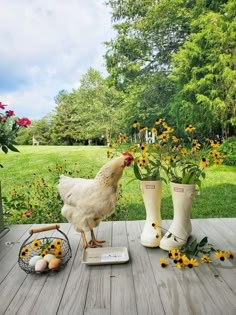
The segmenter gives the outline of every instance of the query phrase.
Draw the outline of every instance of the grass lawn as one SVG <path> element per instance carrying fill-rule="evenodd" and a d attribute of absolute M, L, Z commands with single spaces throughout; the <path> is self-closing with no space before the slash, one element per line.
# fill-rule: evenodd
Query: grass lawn
<path fill-rule="evenodd" d="M 20 153 L 9 152 L 8 154 L 0 153 L 0 163 L 5 167 L 0 170 L 1 173 L 2 193 L 5 197 L 14 189 L 17 191 L 23 184 L 37 174 L 46 179 L 51 176 L 48 167 L 55 169 L 56 164 L 65 166 L 69 168 L 76 168 L 80 170 L 78 177 L 93 177 L 102 165 L 108 161 L 106 154 L 107 148 L 100 146 L 98 147 L 92 146 L 18 146 Z M 218 167 L 213 167 L 207 170 L 207 177 L 202 183 L 202 187 L 200 195 L 195 197 L 192 212 L 192 218 L 223 217 L 236 217 L 236 168 L 228 166 L 222 166 Z M 125 171 L 121 181 L 121 198 L 117 206 L 116 212 L 111 219 L 124 220 L 145 219 L 145 210 L 139 188 L 139 183 L 137 180 L 130 182 L 133 177 L 132 168 L 127 168 Z M 170 192 L 170 188 L 168 184 L 163 183 L 162 214 L 162 219 L 167 219 L 172 218 L 172 202 Z M 60 209 L 55 209 L 52 211 L 60 211 Z"/>

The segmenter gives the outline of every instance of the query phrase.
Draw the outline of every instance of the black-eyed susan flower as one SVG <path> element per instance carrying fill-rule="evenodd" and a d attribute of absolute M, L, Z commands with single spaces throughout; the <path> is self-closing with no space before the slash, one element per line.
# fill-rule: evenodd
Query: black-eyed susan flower
<path fill-rule="evenodd" d="M 163 121 L 163 119 L 157 118 L 155 122 L 155 125 L 160 125 Z"/>
<path fill-rule="evenodd" d="M 25 246 L 24 248 L 23 246 L 22 252 L 21 250 L 20 257 L 23 259 L 25 259 L 30 255 L 31 249 L 29 246 Z"/>
<path fill-rule="evenodd" d="M 214 165 L 217 166 L 222 165 L 223 161 L 223 159 L 217 159 L 215 160 L 214 161 Z"/>
<path fill-rule="evenodd" d="M 226 257 L 227 257 L 225 252 L 223 251 L 216 251 L 215 253 L 215 257 L 220 260 L 223 261 L 224 261 Z"/>
<path fill-rule="evenodd" d="M 185 129 L 185 131 L 189 132 L 189 133 L 193 132 L 196 128 L 195 128 L 190 124 L 191 125 L 187 125 Z"/>
<path fill-rule="evenodd" d="M 199 150 L 201 146 L 201 144 L 197 141 L 199 140 L 194 140 L 192 144 L 192 150 Z"/>
<path fill-rule="evenodd" d="M 175 137 L 177 136 L 172 136 L 172 139 L 174 143 L 175 143 L 179 142 L 179 138 Z"/>
<path fill-rule="evenodd" d="M 159 135 L 159 139 L 163 140 L 164 141 L 168 141 L 169 137 L 170 136 L 166 133 L 163 133 Z"/>
<path fill-rule="evenodd" d="M 64 251 L 62 249 L 58 248 L 56 248 L 53 252 L 56 257 L 62 257 L 64 255 Z"/>
<path fill-rule="evenodd" d="M 199 164 L 201 167 L 205 167 L 209 166 L 209 161 L 204 157 L 203 157 L 200 162 Z"/>
<path fill-rule="evenodd" d="M 44 248 L 46 249 L 43 249 L 40 255 L 41 256 L 43 257 L 50 253 L 50 252 L 48 248 Z"/>
<path fill-rule="evenodd" d="M 33 240 L 31 244 L 33 249 L 36 250 L 38 250 L 42 245 L 42 244 L 41 240 L 36 239 L 34 240 Z"/>
<path fill-rule="evenodd" d="M 53 244 L 57 247 L 61 247 L 62 246 L 64 241 L 61 239 L 55 239 L 52 244 Z"/>
<path fill-rule="evenodd" d="M 181 154 L 182 156 L 186 156 L 188 153 L 187 149 L 186 148 L 182 148 L 181 150 Z"/>
<path fill-rule="evenodd" d="M 204 263 L 211 263 L 212 261 L 210 257 L 208 256 L 210 255 L 203 255 L 201 258 L 201 262 Z"/>
<path fill-rule="evenodd" d="M 210 151 L 210 155 L 214 158 L 219 158 L 220 156 L 220 152 L 215 150 L 211 150 L 213 151 Z"/>
<path fill-rule="evenodd" d="M 152 128 L 151 131 L 153 135 L 157 135 L 157 129 L 156 128 Z"/>
<path fill-rule="evenodd" d="M 165 258 L 160 258 L 160 264 L 162 268 L 164 268 L 168 266 L 169 265 L 169 261 Z"/>
<path fill-rule="evenodd" d="M 138 128 L 140 124 L 137 120 L 135 120 L 132 125 L 133 128 Z"/>
<path fill-rule="evenodd" d="M 190 269 L 194 267 L 197 267 L 198 266 L 198 262 L 197 259 L 193 258 L 189 259 L 187 259 L 189 260 L 185 262 L 185 265 L 189 267 L 187 268 L 191 268 Z"/>
<path fill-rule="evenodd" d="M 220 142 L 216 140 L 210 140 L 210 143 L 211 147 L 216 148 L 220 146 Z"/>
<path fill-rule="evenodd" d="M 147 156 L 146 155 L 144 156 L 139 157 L 138 162 L 138 163 L 141 168 L 145 168 L 149 163 L 149 160 Z"/>
<path fill-rule="evenodd" d="M 170 250 L 168 255 L 170 259 L 175 259 L 179 258 L 180 254 L 180 250 L 178 249 L 172 249 Z"/>
<path fill-rule="evenodd" d="M 148 146 L 147 144 L 142 144 L 140 148 L 141 148 L 141 152 L 144 153 L 146 153 L 147 152 L 149 147 Z"/>
<path fill-rule="evenodd" d="M 159 220 L 154 220 L 156 221 L 152 222 L 152 227 L 155 229 L 157 229 L 159 225 L 157 224 L 159 224 L 158 221 Z"/>
<path fill-rule="evenodd" d="M 229 259 L 233 259 L 234 257 L 234 256 L 231 250 L 227 250 L 226 252 L 225 250 L 225 257 Z"/>

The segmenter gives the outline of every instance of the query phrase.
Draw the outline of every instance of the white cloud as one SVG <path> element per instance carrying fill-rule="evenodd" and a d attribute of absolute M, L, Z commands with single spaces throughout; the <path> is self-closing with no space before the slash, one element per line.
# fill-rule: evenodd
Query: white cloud
<path fill-rule="evenodd" d="M 93 67 L 101 71 L 105 72 L 103 56 L 105 52 L 103 42 L 111 39 L 113 35 L 110 19 L 109 10 L 105 5 L 103 0 L 20 0 L 0 0 L 0 40 L 2 44 L 0 54 L 0 101 L 9 104 L 9 108 L 14 110 L 18 116 L 26 116 L 32 119 L 38 119 L 52 111 L 54 107 L 54 98 L 61 89 L 71 90 L 77 86 L 82 75 L 86 73 L 89 67 Z"/>

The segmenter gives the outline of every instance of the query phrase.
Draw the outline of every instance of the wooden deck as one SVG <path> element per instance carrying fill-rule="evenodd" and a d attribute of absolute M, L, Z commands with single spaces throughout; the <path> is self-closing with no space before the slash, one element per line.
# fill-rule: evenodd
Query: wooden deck
<path fill-rule="evenodd" d="M 96 266 L 89 266 L 81 263 L 82 252 L 80 235 L 68 224 L 62 224 L 61 228 L 69 237 L 73 255 L 66 267 L 58 272 L 54 272 L 46 274 L 27 274 L 19 267 L 17 262 L 20 245 L 27 238 L 30 225 L 18 225 L 10 226 L 10 231 L 0 239 L 0 314 L 22 314 L 26 315 L 31 314 L 56 315 L 54 314 L 77 315 L 83 314 L 90 315 L 105 315 L 110 314 L 115 315 L 152 314 L 189 315 L 194 314 L 201 315 L 236 315 L 236 258 L 221 263 L 220 261 L 210 265 L 204 263 L 193 269 L 180 270 L 175 267 L 161 268 L 159 262 L 160 257 L 166 257 L 167 253 L 158 248 L 150 249 L 143 247 L 140 243 L 140 236 L 144 221 L 129 221 L 127 222 L 102 222 L 96 232 L 99 239 L 107 239 L 107 246 L 126 246 L 129 251 L 130 260 L 127 264 Z M 236 254 L 236 219 L 193 219 L 193 236 L 199 240 L 205 235 L 209 236 L 209 241 L 217 247 L 224 250 L 230 249 Z M 168 227 L 171 221 L 164 221 L 163 226 Z"/>

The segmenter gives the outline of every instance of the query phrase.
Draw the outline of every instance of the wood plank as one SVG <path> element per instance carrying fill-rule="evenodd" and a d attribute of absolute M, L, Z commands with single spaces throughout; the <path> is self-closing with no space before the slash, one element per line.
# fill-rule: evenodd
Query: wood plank
<path fill-rule="evenodd" d="M 71 271 L 68 277 L 67 281 L 65 285 L 63 294 L 58 309 L 57 314 L 63 315 L 68 314 L 83 315 L 86 302 L 87 292 L 89 284 L 90 278 L 91 268 L 81 263 L 82 252 L 82 248 L 81 243 L 75 254 L 73 263 L 71 267 Z M 95 229 L 95 233 L 98 231 Z"/>
<path fill-rule="evenodd" d="M 178 278 L 177 278 L 173 267 L 169 267 L 163 268 L 160 265 L 160 258 L 167 258 L 169 253 L 159 248 L 147 248 L 147 252 L 149 256 L 154 274 L 156 284 L 160 293 L 160 297 L 163 305 L 164 310 L 166 315 L 181 314 L 192 314 L 191 305 L 190 301 L 182 298 L 184 294 L 180 283 Z M 162 227 L 168 229 L 170 222 L 163 221 Z M 166 231 L 163 231 L 163 235 L 164 235 Z M 143 227 L 144 223 L 140 226 Z"/>
<path fill-rule="evenodd" d="M 20 240 L 25 233 L 32 227 L 32 224 L 27 224 L 23 225 L 12 225 L 8 226 L 9 230 L 1 239 L 0 237 L 0 261 L 4 256 L 5 258 L 6 253 L 7 253 L 16 245 L 14 244 L 20 243 Z"/>
<path fill-rule="evenodd" d="M 129 247 L 131 257 L 132 261 L 132 270 L 134 282 L 137 310 L 138 314 L 154 314 L 152 315 L 161 314 L 165 314 L 160 295 L 159 289 L 154 281 L 155 277 L 150 260 L 147 254 L 147 249 L 141 245 L 140 240 L 141 230 L 138 221 L 127 221 L 127 228 Z"/>
<path fill-rule="evenodd" d="M 225 314 L 230 315 L 236 313 L 236 296 L 228 285 L 225 281 L 223 276 L 219 273 L 217 268 L 214 263 L 210 264 L 200 264 L 199 267 L 194 269 L 199 279 L 206 289 L 211 298 L 214 302 L 217 307 L 220 314 Z M 207 235 L 203 231 L 199 226 L 202 222 L 199 224 L 200 220 L 194 220 L 193 224 L 193 228 L 194 232 L 198 234 L 198 240 L 200 240 Z M 221 224 L 219 219 L 215 219 L 213 220 L 207 220 L 208 229 L 210 229 L 210 226 L 218 226 L 218 224 Z"/>
<path fill-rule="evenodd" d="M 112 266 L 111 283 L 111 314 L 116 315 L 124 314 L 129 315 L 137 315 L 137 310 L 135 296 L 135 291 L 133 278 L 132 271 L 132 259 L 130 256 L 130 261 L 125 264 L 116 265 Z M 122 247 L 124 246 L 128 248 L 128 243 L 126 226 L 125 222 L 117 221 L 119 222 L 113 222 L 112 246 L 116 247 Z"/>
<path fill-rule="evenodd" d="M 213 244 L 217 248 L 223 250 L 231 249 L 235 254 L 236 250 L 236 246 L 233 242 L 235 239 L 235 234 L 232 230 L 224 229 L 224 224 L 223 226 L 220 219 L 208 219 L 204 220 L 196 219 L 194 223 L 199 227 L 197 228 L 206 234 L 209 238 L 209 242 Z M 236 276 L 236 272 L 235 259 L 233 260 L 226 260 L 223 262 L 218 261 L 214 261 L 215 272 L 225 281 L 230 289 L 236 294 L 236 281 L 235 283 Z"/>
<path fill-rule="evenodd" d="M 110 294 L 111 286 L 110 288 L 111 270 L 111 265 L 105 265 L 101 266 L 86 266 L 91 269 L 90 278 L 87 294 L 85 309 L 84 314 L 87 315 L 99 313 L 110 314 Z M 99 226 L 97 236 L 98 240 L 102 239 L 103 240 L 107 240 L 103 247 L 107 247 L 111 246 L 112 232 L 112 222 L 101 222 Z"/>

